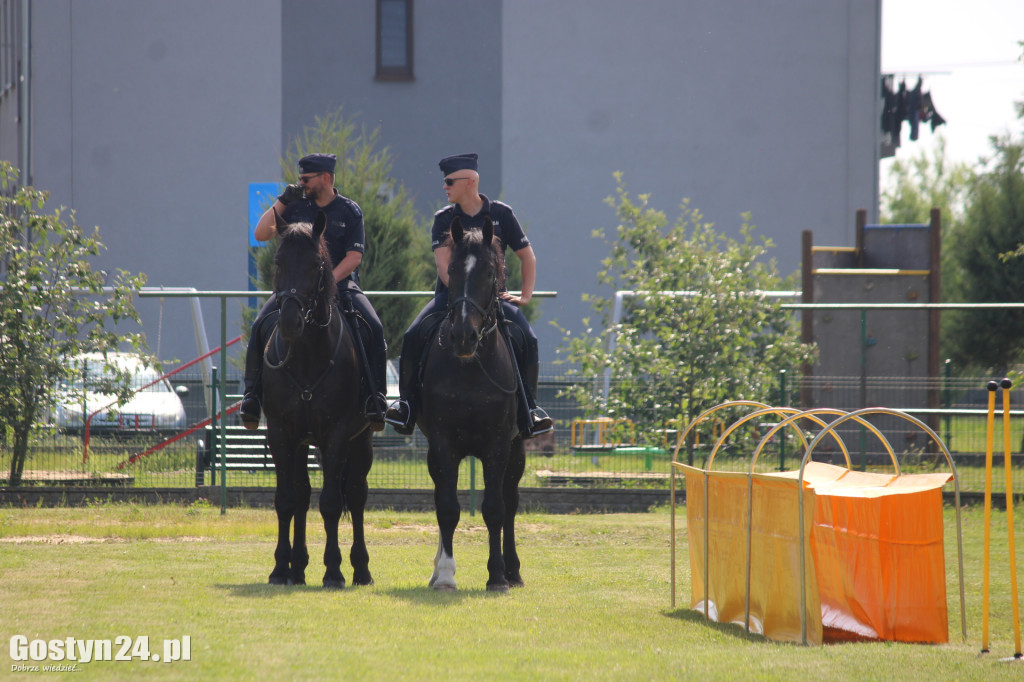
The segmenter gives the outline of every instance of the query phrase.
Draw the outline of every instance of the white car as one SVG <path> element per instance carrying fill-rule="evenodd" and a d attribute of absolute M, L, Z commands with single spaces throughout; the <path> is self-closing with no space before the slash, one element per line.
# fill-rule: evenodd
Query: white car
<path fill-rule="evenodd" d="M 399 391 L 398 372 L 393 361 L 389 360 L 386 366 L 386 376 L 387 384 L 385 394 L 389 403 L 399 398 Z"/>
<path fill-rule="evenodd" d="M 137 433 L 172 432 L 186 427 L 186 414 L 180 396 L 187 394 L 188 388 L 180 385 L 175 390 L 152 366 L 146 367 L 142 358 L 131 353 L 108 353 L 105 360 L 102 353 L 90 353 L 74 357 L 72 361 L 75 379 L 69 378 L 70 384 L 61 385 L 60 392 L 67 398 L 59 399 L 54 409 L 53 423 L 60 429 L 67 432 L 81 432 L 84 421 L 96 412 L 89 423 L 90 433 L 111 433 L 122 435 Z M 107 363 L 133 375 L 131 385 L 136 391 L 125 404 L 118 406 L 115 396 L 102 391 L 103 385 L 110 386 L 115 377 L 106 369 Z M 83 381 L 86 391 L 82 393 Z"/>

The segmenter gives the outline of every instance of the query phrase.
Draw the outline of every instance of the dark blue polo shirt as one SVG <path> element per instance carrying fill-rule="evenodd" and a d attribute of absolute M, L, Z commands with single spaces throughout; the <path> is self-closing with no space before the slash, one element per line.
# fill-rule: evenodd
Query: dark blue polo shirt
<path fill-rule="evenodd" d="M 318 212 L 323 209 L 328 219 L 324 234 L 332 264 L 336 267 L 349 251 L 365 252 L 365 232 L 362 212 L 357 203 L 341 195 L 335 189 L 335 198 L 326 206 L 321 209 L 314 201 L 305 198 L 294 201 L 288 204 L 282 214 L 282 219 L 289 223 L 300 222 L 313 223 Z M 358 275 L 355 271 L 349 278 L 358 284 Z"/>
<path fill-rule="evenodd" d="M 456 204 L 451 204 L 435 213 L 432 229 L 432 249 L 435 250 L 444 244 L 448 237 L 452 220 L 457 214 L 464 228 L 482 228 L 485 218 L 489 216 L 493 222 L 495 235 L 499 238 L 502 250 L 511 248 L 514 252 L 531 245 L 510 206 L 498 201 L 491 201 L 485 196 L 481 194 L 483 205 L 480 211 L 474 216 L 469 216 Z M 438 277 L 435 288 L 435 296 L 447 292 L 447 288 Z"/>

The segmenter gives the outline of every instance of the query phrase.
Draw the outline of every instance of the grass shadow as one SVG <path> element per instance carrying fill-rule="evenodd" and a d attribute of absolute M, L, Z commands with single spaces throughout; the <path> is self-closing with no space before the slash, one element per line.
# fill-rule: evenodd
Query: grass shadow
<path fill-rule="evenodd" d="M 747 631 L 743 626 L 732 623 L 722 623 L 706 619 L 703 613 L 692 609 L 681 608 L 662 612 L 663 616 L 676 620 L 683 621 L 714 629 L 724 634 L 751 642 L 766 642 L 766 638 L 762 635 Z"/>
<path fill-rule="evenodd" d="M 325 588 L 318 582 L 303 585 L 272 585 L 268 583 L 230 584 L 215 584 L 214 588 L 229 592 L 234 596 L 248 598 L 257 598 L 266 599 L 294 595 L 311 591 L 326 592 L 344 592 L 363 587 L 348 585 L 343 589 Z"/>
<path fill-rule="evenodd" d="M 459 589 L 454 592 L 447 592 L 434 589 L 426 585 L 413 587 L 397 587 L 384 590 L 383 594 L 402 600 L 410 604 L 446 606 L 463 602 L 469 599 L 492 598 L 501 598 L 506 596 L 510 593 L 494 592 L 479 588 Z"/>

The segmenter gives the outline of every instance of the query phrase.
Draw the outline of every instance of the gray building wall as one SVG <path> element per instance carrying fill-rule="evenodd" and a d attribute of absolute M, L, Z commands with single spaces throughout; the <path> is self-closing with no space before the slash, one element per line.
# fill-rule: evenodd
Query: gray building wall
<path fill-rule="evenodd" d="M 481 155 L 481 172 L 487 175 L 482 190 L 495 199 L 502 185 L 502 0 L 416 0 L 414 4 L 414 81 L 375 81 L 376 20 L 373 1 L 336 3 L 329 0 L 283 0 L 282 150 L 318 117 L 342 109 L 345 116 L 354 118 L 369 131 L 380 128 L 380 141 L 393 154 L 393 175 L 411 190 L 428 226 L 428 217 L 445 203 L 437 161 L 450 154 L 475 151 Z"/>
<path fill-rule="evenodd" d="M 50 0 L 32 3 L 32 140 L 34 185 L 51 192 L 50 207 L 74 207 L 78 223 L 87 228 L 98 226 L 107 251 L 96 261 L 101 268 L 146 272 L 150 285 L 220 290 L 247 288 L 247 191 L 252 178 L 279 176 L 281 52 L 280 0 L 184 0 L 143 4 L 130 0 Z M 139 300 L 149 344 L 165 358 L 191 359 L 197 355 L 192 321 L 186 300 L 166 299 L 161 325 L 159 300 Z M 211 345 L 219 341 L 219 308 L 208 300 L 203 307 Z M 237 321 L 235 304 L 229 318 Z"/>
<path fill-rule="evenodd" d="M 751 211 L 758 233 L 773 238 L 781 272 L 791 274 L 800 266 L 800 231 L 812 228 L 824 243 L 852 244 L 855 209 L 876 207 L 876 147 L 880 4 L 861 0 L 742 2 L 579 0 L 504 2 L 504 193 L 527 225 L 538 254 L 539 288 L 559 290 L 557 301 L 543 305 L 543 319 L 536 326 L 545 357 L 561 341 L 548 319 L 577 328 L 591 309 L 580 301 L 583 293 L 597 291 L 596 271 L 608 248 L 589 233 L 599 227 L 614 235 L 616 215 L 602 200 L 615 192 L 613 172 L 621 170 L 632 195 L 651 193 L 651 204 L 675 219 L 684 196 L 724 233 L 738 234 L 741 212 Z"/>
<path fill-rule="evenodd" d="M 141 3 L 124 0 L 32 2 L 34 184 L 51 191 L 53 203 L 74 207 L 81 225 L 99 225 L 107 248 L 101 266 L 147 272 L 151 285 L 246 289 L 247 184 L 280 179 L 279 158 L 303 127 L 339 108 L 368 130 L 380 128 L 380 142 L 394 154 L 393 175 L 415 194 L 425 227 L 443 199 L 437 160 L 448 153 L 480 152 L 482 192 L 512 204 L 539 254 L 538 289 L 559 291 L 557 300 L 543 300 L 537 326 L 543 361 L 552 360 L 561 341 L 550 321 L 578 330 L 591 311 L 580 299 L 583 292 L 597 290 L 596 273 L 607 249 L 590 231 L 616 228 L 615 215 L 602 200 L 614 192 L 613 172 L 622 170 L 631 193 L 652 193 L 652 203 L 672 216 L 685 196 L 724 232 L 736 233 L 742 211 L 751 211 L 759 233 L 773 238 L 783 273 L 797 270 L 801 229 L 812 229 L 824 243 L 852 244 L 854 210 L 876 207 L 880 0 L 786 0 L 710 3 L 697 0 L 416 0 L 413 82 L 375 82 L 375 3 L 319 0 L 182 0 L 172 3 Z M 186 303 L 167 299 L 160 336 L 162 357 L 192 358 L 195 348 Z M 158 302 L 142 302 L 150 344 L 157 348 Z M 204 304 L 211 343 L 220 325 L 215 303 Z M 9 138 L 7 111 L 0 111 L 0 140 Z M 238 322 L 237 306 L 231 307 L 228 321 Z"/>

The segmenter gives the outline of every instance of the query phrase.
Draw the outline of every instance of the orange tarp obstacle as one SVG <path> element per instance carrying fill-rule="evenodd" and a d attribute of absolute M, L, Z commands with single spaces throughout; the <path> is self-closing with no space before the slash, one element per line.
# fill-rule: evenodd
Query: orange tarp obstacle
<path fill-rule="evenodd" d="M 887 408 L 867 408 L 850 412 L 825 408 L 803 411 L 793 408 L 778 408 L 751 401 L 729 401 L 702 413 L 680 434 L 672 462 L 672 606 L 676 604 L 676 473 L 684 474 L 691 574 L 691 606 L 713 621 L 734 623 L 770 639 L 808 644 L 861 639 L 938 643 L 948 641 L 948 627 L 941 488 L 950 480 L 954 482 L 960 590 L 961 629 L 966 639 L 962 542 L 958 479 L 951 455 L 942 440 L 923 422 L 905 413 Z M 945 456 L 951 473 L 902 475 L 897 456 L 883 433 L 866 418 L 879 414 L 905 419 L 929 435 Z M 852 421 L 872 432 L 888 453 L 895 473 L 885 474 L 852 471 L 848 449 L 835 428 Z M 746 472 L 714 471 L 711 465 L 730 435 L 742 425 L 766 418 L 778 420 L 759 441 Z M 739 408 L 754 409 L 725 428 L 711 450 L 703 469 L 677 461 L 688 433 L 716 412 Z M 773 473 L 755 473 L 757 458 L 774 435 L 785 428 L 796 433 L 805 450 L 798 470 Z M 845 458 L 846 468 L 812 461 L 813 452 L 825 437 L 835 441 Z M 810 421 L 821 428 L 809 443 L 798 423 Z"/>

